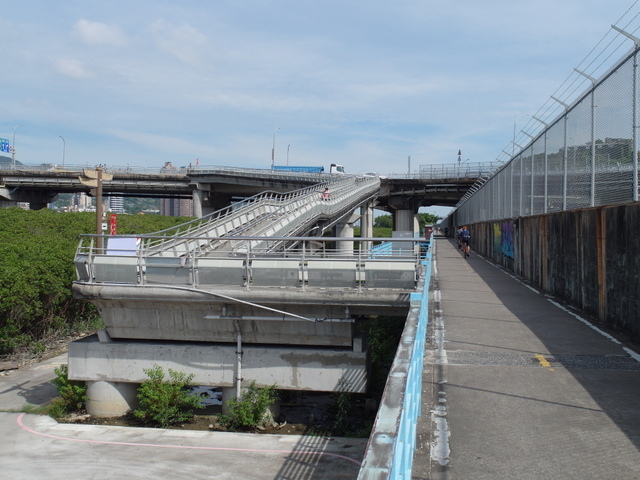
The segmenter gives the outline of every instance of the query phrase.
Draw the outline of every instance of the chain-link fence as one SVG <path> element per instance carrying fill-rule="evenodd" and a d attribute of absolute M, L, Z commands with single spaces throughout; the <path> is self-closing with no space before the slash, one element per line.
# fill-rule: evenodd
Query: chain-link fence
<path fill-rule="evenodd" d="M 598 80 L 589 77 L 593 86 L 570 105 L 562 103 L 565 112 L 549 124 L 537 119 L 545 128 L 490 177 L 481 180 L 472 193 L 463 198 L 457 208 L 457 224 L 462 224 L 541 214 L 557 211 L 638 201 L 638 58 L 640 46 L 636 47 Z"/>

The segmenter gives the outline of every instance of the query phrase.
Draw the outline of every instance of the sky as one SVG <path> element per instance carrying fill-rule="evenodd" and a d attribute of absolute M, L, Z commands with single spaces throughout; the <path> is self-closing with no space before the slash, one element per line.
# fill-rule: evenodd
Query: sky
<path fill-rule="evenodd" d="M 26 164 L 100 165 L 145 167 L 155 171 L 169 161 L 176 166 L 226 166 L 264 169 L 276 165 L 316 165 L 343 164 L 348 172 L 416 173 L 422 165 L 456 163 L 460 150 L 462 162 L 494 162 L 510 149 L 514 129 L 540 128 L 531 117 L 537 112 L 550 118 L 559 114 L 551 94 L 569 101 L 590 84 L 574 67 L 596 77 L 634 46 L 610 28 L 613 23 L 632 33 L 640 26 L 640 4 L 631 0 L 537 0 L 530 2 L 507 0 L 393 0 L 322 0 L 226 0 L 108 0 L 25 0 L 18 2 L 0 1 L 0 24 L 2 52 L 0 135 L 15 146 L 15 159 Z"/>

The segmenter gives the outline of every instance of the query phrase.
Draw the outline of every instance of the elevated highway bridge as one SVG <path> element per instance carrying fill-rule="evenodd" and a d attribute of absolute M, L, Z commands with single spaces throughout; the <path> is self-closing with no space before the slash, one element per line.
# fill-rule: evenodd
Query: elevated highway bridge
<path fill-rule="evenodd" d="M 102 184 L 104 196 L 176 198 L 192 198 L 194 202 L 193 216 L 199 217 L 228 206 L 234 201 L 252 196 L 268 190 L 283 193 L 328 181 L 335 175 L 223 167 L 203 167 L 194 168 L 163 168 L 154 172 L 146 169 L 107 167 L 103 170 L 111 177 Z M 478 179 L 488 176 L 497 166 L 491 163 L 456 165 L 430 165 L 413 174 L 382 176 L 378 196 L 378 207 L 392 212 L 400 210 L 416 210 L 422 206 L 454 206 Z M 95 196 L 94 188 L 82 180 L 90 166 L 68 166 L 63 169 L 47 166 L 41 167 L 20 165 L 14 168 L 0 166 L 0 205 L 6 206 L 20 202 L 29 203 L 32 209 L 44 208 L 61 193 L 84 193 Z"/>

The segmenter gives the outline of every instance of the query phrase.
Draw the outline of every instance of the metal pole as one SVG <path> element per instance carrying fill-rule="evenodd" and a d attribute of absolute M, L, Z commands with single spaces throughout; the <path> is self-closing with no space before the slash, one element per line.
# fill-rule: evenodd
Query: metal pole
<path fill-rule="evenodd" d="M 98 235 L 96 238 L 96 245 L 97 253 L 101 254 L 103 245 L 102 230 L 102 217 L 103 213 L 102 200 L 102 167 L 98 166 L 96 169 L 97 175 L 96 198 L 96 234 Z"/>
<path fill-rule="evenodd" d="M 591 81 L 592 85 L 591 98 L 591 165 L 590 206 L 595 206 L 595 171 L 596 167 L 595 148 L 595 97 L 596 79 L 574 67 L 574 71 L 575 71 L 586 78 Z"/>
<path fill-rule="evenodd" d="M 62 136 L 58 136 L 62 139 L 63 143 L 63 149 L 62 164 L 63 169 L 65 165 L 66 141 L 65 143 L 65 139 Z"/>
<path fill-rule="evenodd" d="M 638 53 L 636 49 L 636 53 L 633 57 L 633 147 L 631 152 L 633 163 L 633 201 L 638 202 L 638 109 L 637 105 L 638 101 Z M 636 44 L 636 48 L 638 48 L 639 44 Z"/>
<path fill-rule="evenodd" d="M 633 201 L 635 202 L 640 199 L 638 189 L 639 188 L 638 179 L 639 172 L 638 167 L 638 140 L 637 129 L 639 128 L 637 114 L 637 70 L 638 64 L 637 59 L 638 51 L 640 48 L 640 38 L 626 32 L 615 25 L 611 25 L 612 28 L 633 41 L 635 45 L 635 49 L 633 69 L 633 99 L 632 103 L 633 107 L 633 147 L 632 151 L 633 173 Z"/>
<path fill-rule="evenodd" d="M 565 111 L 564 118 L 564 143 L 563 162 L 564 166 L 563 171 L 563 205 L 562 209 L 563 211 L 567 209 L 567 196 L 568 190 L 567 186 L 568 174 L 568 160 L 567 139 L 567 135 L 568 113 L 569 112 Z"/>
<path fill-rule="evenodd" d="M 527 113 L 526 113 L 519 115 L 514 121 L 513 132 L 512 151 L 512 157 L 516 156 L 515 155 L 515 150 L 516 142 L 515 144 L 516 134 L 516 124 L 518 119 L 524 116 L 531 116 Z"/>
<path fill-rule="evenodd" d="M 274 131 L 273 136 L 272 156 L 272 162 L 271 166 L 273 167 L 275 163 L 275 143 L 276 131 L 281 127 L 277 127 Z"/>
<path fill-rule="evenodd" d="M 567 131 L 568 117 L 569 105 L 553 96 L 549 97 L 563 106 L 565 110 L 564 117 L 564 146 L 563 161 L 564 165 L 563 180 L 563 203 L 562 210 L 567 210 L 567 194 L 568 190 L 567 186 L 568 174 L 568 162 L 567 139 Z"/>
<path fill-rule="evenodd" d="M 242 335 L 239 322 L 238 321 L 234 321 L 237 333 L 236 358 L 237 358 L 236 379 L 236 399 L 239 401 L 241 397 L 242 373 L 242 354 L 243 356 L 242 347 Z"/>
<path fill-rule="evenodd" d="M 15 169 L 15 145 L 16 129 L 21 126 L 23 125 L 19 124 L 14 127 L 13 136 L 12 146 L 11 147 L 12 159 L 11 161 L 12 169 Z"/>
<path fill-rule="evenodd" d="M 595 206 L 595 199 L 596 177 L 596 155 L 595 132 L 595 83 L 593 89 L 591 93 L 591 143 L 592 141 L 591 150 L 592 157 L 591 160 L 591 181 L 590 204 L 591 207 Z"/>
<path fill-rule="evenodd" d="M 287 158 L 286 165 L 289 166 L 289 157 L 290 143 L 287 147 Z"/>
<path fill-rule="evenodd" d="M 548 124 L 535 116 L 531 116 L 536 120 L 541 123 L 544 127 L 544 204 L 543 213 L 547 214 L 548 208 L 548 159 L 547 142 Z"/>

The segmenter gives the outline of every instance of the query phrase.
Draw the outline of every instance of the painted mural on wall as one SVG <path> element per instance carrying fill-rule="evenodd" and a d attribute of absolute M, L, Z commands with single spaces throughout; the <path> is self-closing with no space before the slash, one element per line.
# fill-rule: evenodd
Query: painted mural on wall
<path fill-rule="evenodd" d="M 492 232 L 493 236 L 492 240 L 493 258 L 498 259 L 502 252 L 501 231 L 501 227 L 499 223 L 492 223 Z"/>
<path fill-rule="evenodd" d="M 508 221 L 502 223 L 501 227 L 502 249 L 502 254 L 508 258 L 514 259 L 514 226 L 513 222 Z"/>

